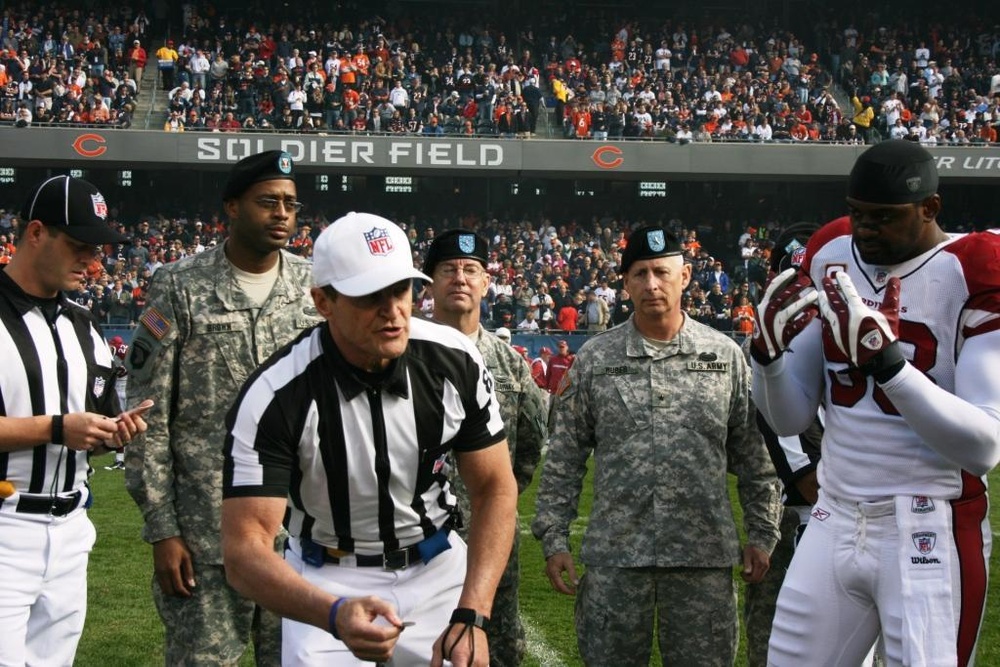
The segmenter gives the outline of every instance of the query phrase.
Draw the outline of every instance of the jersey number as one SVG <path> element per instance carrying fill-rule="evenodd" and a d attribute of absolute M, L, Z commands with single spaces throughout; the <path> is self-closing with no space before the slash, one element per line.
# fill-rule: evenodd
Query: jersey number
<path fill-rule="evenodd" d="M 904 320 L 899 320 L 899 341 L 913 346 L 914 356 L 910 361 L 912 365 L 925 374 L 936 364 L 937 340 L 930 328 L 923 323 Z M 868 380 L 858 369 L 852 368 L 844 372 L 827 371 L 831 388 L 830 393 L 832 402 L 836 405 L 852 407 L 862 399 L 868 390 Z M 894 415 L 900 414 L 877 383 L 872 383 L 874 388 L 872 397 L 885 414 Z M 834 362 L 847 362 L 846 358 L 833 343 L 824 339 L 827 357 Z"/>

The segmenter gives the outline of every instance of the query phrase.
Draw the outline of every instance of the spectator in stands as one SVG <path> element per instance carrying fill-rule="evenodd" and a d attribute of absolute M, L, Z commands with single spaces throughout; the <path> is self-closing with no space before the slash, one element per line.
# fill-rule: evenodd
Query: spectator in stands
<path fill-rule="evenodd" d="M 438 115 L 432 115 L 426 125 L 423 125 L 421 133 L 425 135 L 434 136 L 442 136 L 445 134 L 444 130 L 440 125 Z"/>
<path fill-rule="evenodd" d="M 539 351 L 539 357 L 531 361 L 531 374 L 533 379 L 537 386 L 543 389 L 547 389 L 548 385 L 547 374 L 548 376 L 548 362 L 552 355 L 552 350 L 546 346 L 542 346 Z"/>
<path fill-rule="evenodd" d="M 557 353 L 548 359 L 547 384 L 546 389 L 552 394 L 556 393 L 564 376 L 571 366 L 576 357 L 570 352 L 569 343 L 565 340 L 560 340 L 557 344 Z"/>
<path fill-rule="evenodd" d="M 184 123 L 183 108 L 179 109 L 171 109 L 170 114 L 163 126 L 163 132 L 184 132 Z"/>
<path fill-rule="evenodd" d="M 852 119 L 853 124 L 857 127 L 857 131 L 865 144 L 873 142 L 872 132 L 874 124 L 875 114 L 871 104 L 871 98 L 867 95 L 860 98 L 855 94 L 851 96 L 851 101 L 854 112 Z"/>
<path fill-rule="evenodd" d="M 611 325 L 616 326 L 628 320 L 633 311 L 633 305 L 631 297 L 626 289 L 622 288 L 617 296 L 616 301 L 612 310 L 611 319 Z"/>
<path fill-rule="evenodd" d="M 161 83 L 161 89 L 165 91 L 169 91 L 173 89 L 175 85 L 175 75 L 177 64 L 179 57 L 178 53 L 174 48 L 174 40 L 168 39 L 156 52 L 157 65 Z"/>
<path fill-rule="evenodd" d="M 540 333 L 540 326 L 537 317 L 537 307 L 531 306 L 527 310 L 523 319 L 519 322 L 517 324 L 516 328 L 523 333 Z"/>
<path fill-rule="evenodd" d="M 191 76 L 192 87 L 197 88 L 207 88 L 208 76 L 211 69 L 211 63 L 202 49 L 196 49 L 195 53 L 189 60 L 187 64 L 188 70 Z"/>

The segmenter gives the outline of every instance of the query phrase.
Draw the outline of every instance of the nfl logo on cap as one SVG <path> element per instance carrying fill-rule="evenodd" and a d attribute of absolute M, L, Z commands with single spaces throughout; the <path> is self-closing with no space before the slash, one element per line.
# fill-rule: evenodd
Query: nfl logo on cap
<path fill-rule="evenodd" d="M 797 267 L 801 266 L 805 259 L 807 248 L 801 245 L 794 250 L 791 256 L 791 265 Z"/>
<path fill-rule="evenodd" d="M 463 234 L 458 237 L 458 246 L 461 251 L 465 253 L 473 253 L 475 249 L 475 237 L 471 234 Z"/>
<path fill-rule="evenodd" d="M 106 202 L 102 194 L 98 193 L 95 193 L 90 195 L 93 205 L 95 215 L 102 219 L 106 219 L 108 214 L 108 210 Z"/>
<path fill-rule="evenodd" d="M 385 256 L 389 254 L 393 251 L 394 247 L 388 231 L 384 228 L 373 227 L 369 232 L 365 232 L 364 236 L 371 254 L 379 256 Z"/>
<path fill-rule="evenodd" d="M 662 230 L 657 229 L 655 230 L 650 230 L 647 234 L 647 242 L 649 247 L 652 252 L 662 252 L 665 248 L 665 238 Z"/>

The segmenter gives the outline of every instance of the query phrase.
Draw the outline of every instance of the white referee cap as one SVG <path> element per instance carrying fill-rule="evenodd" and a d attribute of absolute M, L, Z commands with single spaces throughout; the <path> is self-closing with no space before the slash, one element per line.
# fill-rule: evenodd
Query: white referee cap
<path fill-rule="evenodd" d="M 402 280 L 417 279 L 433 282 L 428 276 L 414 268 L 410 244 L 406 233 L 394 222 L 373 214 L 351 212 L 337 220 L 321 233 L 314 245 L 313 260 L 313 280 L 316 287 L 331 286 L 339 293 L 354 297 L 375 293 Z"/>

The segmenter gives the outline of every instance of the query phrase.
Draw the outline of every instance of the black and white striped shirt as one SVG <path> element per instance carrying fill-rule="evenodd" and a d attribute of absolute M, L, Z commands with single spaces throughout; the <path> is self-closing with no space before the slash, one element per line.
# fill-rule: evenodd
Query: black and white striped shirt
<path fill-rule="evenodd" d="M 410 339 L 406 352 L 376 379 L 349 365 L 336 347 L 325 322 L 306 332 L 273 356 L 247 381 L 227 418 L 228 433 L 225 445 L 224 497 L 255 496 L 288 497 L 285 522 L 290 534 L 350 552 L 372 554 L 408 546 L 433 534 L 449 519 L 455 500 L 448 488 L 449 450 L 473 451 L 503 442 L 505 435 L 491 375 L 470 339 L 454 329 L 414 318 L 410 323 Z"/>
<path fill-rule="evenodd" d="M 112 377 L 112 356 L 92 313 L 59 294 L 57 314 L 53 323 L 49 322 L 37 301 L 27 294 L 4 272 L 0 270 L 0 357 L 3 367 L 0 377 L 0 415 L 11 418 L 61 414 L 88 411 L 112 416 L 121 412 Z M 53 495 L 74 491 L 84 487 L 89 473 L 88 453 L 71 450 L 62 445 L 47 444 L 0 454 L 0 477 L 13 483 L 18 493 Z M 15 499 L 0 500 L 0 508 Z"/>

